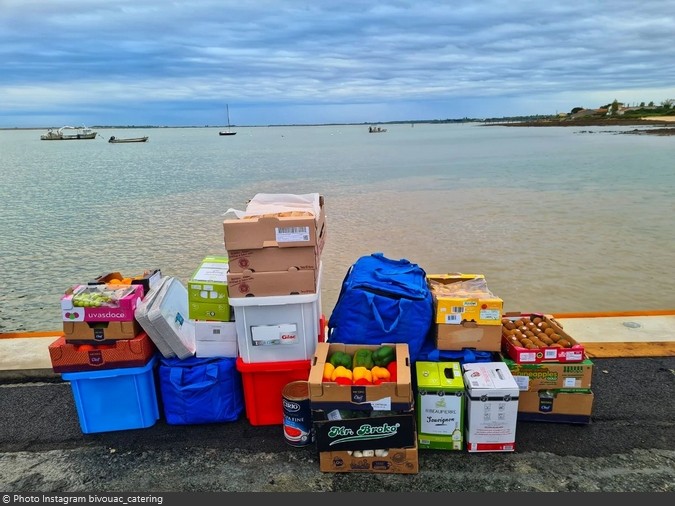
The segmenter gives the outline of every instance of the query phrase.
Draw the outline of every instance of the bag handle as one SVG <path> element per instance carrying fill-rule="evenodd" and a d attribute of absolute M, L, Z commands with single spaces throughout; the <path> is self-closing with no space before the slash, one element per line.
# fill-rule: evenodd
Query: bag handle
<path fill-rule="evenodd" d="M 207 365 L 205 375 L 207 379 L 203 381 L 195 383 L 183 384 L 183 373 L 184 369 L 179 367 L 173 367 L 170 371 L 170 380 L 173 386 L 179 391 L 198 390 L 211 386 L 217 382 L 218 378 L 218 365 L 213 363 Z"/>
<path fill-rule="evenodd" d="M 377 307 L 374 302 L 375 294 L 366 291 L 366 297 L 374 317 L 380 327 L 385 333 L 389 333 L 395 330 L 405 311 L 403 307 L 405 305 L 409 305 L 411 301 L 404 299 L 400 299 L 397 304 L 398 308 L 398 313 L 396 317 L 389 327 L 387 327 L 381 316 Z"/>

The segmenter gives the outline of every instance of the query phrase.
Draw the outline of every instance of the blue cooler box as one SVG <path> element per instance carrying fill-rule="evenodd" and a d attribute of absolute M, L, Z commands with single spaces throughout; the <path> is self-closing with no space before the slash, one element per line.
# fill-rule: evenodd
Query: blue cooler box
<path fill-rule="evenodd" d="M 154 425 L 159 418 L 159 411 L 154 369 L 157 363 L 156 353 L 144 366 L 80 372 L 62 373 L 62 379 L 70 382 L 82 432 L 91 433 L 143 428 Z"/>

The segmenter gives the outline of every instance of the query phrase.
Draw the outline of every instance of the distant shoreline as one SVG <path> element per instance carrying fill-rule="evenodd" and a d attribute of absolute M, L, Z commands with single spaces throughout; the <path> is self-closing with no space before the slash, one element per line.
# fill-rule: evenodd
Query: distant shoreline
<path fill-rule="evenodd" d="M 648 126 L 651 128 L 638 128 L 621 133 L 626 134 L 670 136 L 675 134 L 675 116 L 652 116 L 654 117 L 631 118 L 590 118 L 562 119 L 510 122 L 501 123 L 497 122 L 488 124 L 487 126 L 528 127 L 580 127 L 603 126 Z"/>

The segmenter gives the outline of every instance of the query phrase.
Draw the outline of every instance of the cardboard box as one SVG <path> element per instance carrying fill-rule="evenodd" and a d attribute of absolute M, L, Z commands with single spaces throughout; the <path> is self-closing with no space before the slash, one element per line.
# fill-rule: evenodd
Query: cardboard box
<path fill-rule="evenodd" d="M 66 342 L 76 344 L 98 344 L 107 343 L 118 340 L 124 340 L 133 339 L 144 331 L 136 319 L 128 321 L 83 322 L 79 322 L 63 321 L 63 331 Z"/>
<path fill-rule="evenodd" d="M 324 197 L 320 195 L 320 212 L 319 216 L 254 217 L 242 219 L 228 219 L 223 221 L 224 239 L 225 248 L 228 252 L 237 250 L 256 249 L 269 247 L 290 248 L 314 246 L 319 246 L 325 234 L 325 220 Z"/>
<path fill-rule="evenodd" d="M 317 343 L 309 374 L 310 402 L 311 410 L 322 410 L 326 412 L 336 409 L 357 410 L 404 411 L 412 409 L 413 395 L 411 379 L 411 366 L 408 345 L 404 343 L 390 344 L 396 351 L 397 377 L 397 382 L 384 382 L 378 385 L 341 385 L 337 383 L 323 381 L 323 375 L 324 365 L 333 351 L 343 351 L 353 356 L 355 351 L 362 348 L 376 350 L 379 345 L 350 345 L 339 343 L 322 343 Z"/>
<path fill-rule="evenodd" d="M 460 362 L 439 362 L 417 361 L 415 365 L 418 391 L 416 410 L 418 417 L 418 444 L 420 449 L 462 450 L 464 440 L 463 436 L 464 426 L 464 395 L 465 391 Z"/>
<path fill-rule="evenodd" d="M 452 273 L 450 274 L 432 274 L 426 275 L 433 293 L 435 312 L 435 323 L 442 324 L 460 324 L 465 321 L 471 321 L 483 325 L 501 325 L 501 320 L 503 309 L 503 300 L 486 291 L 484 275 L 480 274 L 472 274 Z M 479 288 L 483 286 L 484 290 L 478 290 L 468 294 L 466 290 L 458 290 L 459 287 L 475 281 Z M 434 288 L 434 283 L 440 283 L 442 290 L 457 291 L 457 294 L 439 294 Z"/>
<path fill-rule="evenodd" d="M 528 319 L 538 317 L 548 324 L 559 336 L 567 340 L 573 345 L 568 348 L 561 348 L 551 347 L 531 349 L 523 347 L 520 343 L 507 333 L 508 329 L 502 326 L 502 352 L 517 363 L 566 362 L 582 362 L 585 358 L 585 351 L 584 347 L 562 329 L 562 328 L 551 316 L 538 313 L 505 313 L 504 318 L 515 322 L 520 319 L 524 318 Z"/>
<path fill-rule="evenodd" d="M 534 392 L 549 389 L 590 389 L 592 383 L 593 363 L 590 359 L 586 359 L 581 362 L 569 363 L 561 363 L 549 362 L 530 364 L 519 364 L 502 354 L 502 359 L 511 372 L 521 392 Z"/>
<path fill-rule="evenodd" d="M 160 269 L 152 269 L 150 270 L 146 270 L 142 275 L 131 276 L 131 285 L 140 284 L 143 288 L 143 296 L 152 288 L 157 285 L 161 277 L 161 273 Z M 107 284 L 114 280 L 120 281 L 125 278 L 119 271 L 106 273 L 87 283 L 90 285 Z"/>
<path fill-rule="evenodd" d="M 353 452 L 341 451 L 319 452 L 320 471 L 325 472 L 362 472 L 396 474 L 415 474 L 419 472 L 418 447 L 412 448 L 391 448 L 386 450 L 386 455 L 382 456 L 355 456 Z"/>
<path fill-rule="evenodd" d="M 500 326 L 478 324 L 472 321 L 464 321 L 457 325 L 447 324 L 435 324 L 436 328 L 436 348 L 440 350 L 461 350 L 465 348 L 471 348 L 480 351 L 500 352 L 501 347 L 502 330 Z"/>
<path fill-rule="evenodd" d="M 142 367 L 148 362 L 157 350 L 155 346 L 146 333 L 142 332 L 132 339 L 115 341 L 109 344 L 101 345 L 80 345 L 67 343 L 63 335 L 49 345 L 48 348 L 53 370 L 57 373 L 112 369 L 124 367 Z"/>
<path fill-rule="evenodd" d="M 290 248 L 269 247 L 257 249 L 237 250 L 228 250 L 230 273 L 242 273 L 247 270 L 255 272 L 299 270 L 318 270 L 321 252 L 325 241 L 321 240 L 319 246 L 313 246 Z"/>
<path fill-rule="evenodd" d="M 229 268 L 228 256 L 207 256 L 202 261 L 187 283 L 189 311 L 189 318 L 195 320 L 229 321 L 231 316 L 227 275 Z"/>
<path fill-rule="evenodd" d="M 578 389 L 574 390 L 558 389 L 520 392 L 518 415 L 518 421 L 536 421 L 565 423 L 586 424 L 590 423 L 591 419 L 594 395 L 591 390 Z"/>
<path fill-rule="evenodd" d="M 266 272 L 254 272 L 247 270 L 241 273 L 227 273 L 227 280 L 229 287 L 230 298 L 300 295 L 312 294 L 317 293 L 319 270 L 298 270 L 294 268 L 288 271 Z"/>
<path fill-rule="evenodd" d="M 196 357 L 231 357 L 236 358 L 238 354 L 236 323 L 232 322 L 206 321 L 194 321 L 195 335 L 195 353 Z"/>
<path fill-rule="evenodd" d="M 120 288 L 110 288 L 115 285 L 75 285 L 69 288 L 61 298 L 62 320 L 66 322 L 80 322 L 84 321 L 91 322 L 130 321 L 134 320 L 134 312 L 138 303 L 143 297 L 143 285 L 124 285 Z M 96 296 L 102 296 L 106 298 L 106 302 L 98 302 L 99 306 L 83 306 L 81 300 L 89 301 Z"/>
<path fill-rule="evenodd" d="M 466 447 L 469 452 L 500 452 L 515 451 L 516 426 L 518 410 L 519 389 L 507 366 L 502 362 L 483 362 L 462 364 L 463 375 L 467 398 L 466 435 Z"/>

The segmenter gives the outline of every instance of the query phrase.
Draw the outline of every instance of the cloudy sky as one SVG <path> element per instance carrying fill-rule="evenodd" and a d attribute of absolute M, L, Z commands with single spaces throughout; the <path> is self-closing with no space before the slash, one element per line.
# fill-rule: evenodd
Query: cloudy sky
<path fill-rule="evenodd" d="M 70 124 L 115 125 L 219 126 L 227 123 L 225 108 L 228 103 L 233 125 L 349 123 L 493 117 L 568 112 L 574 107 L 596 108 L 617 99 L 628 104 L 675 99 L 675 0 L 415 0 L 411 1 L 323 0 L 0 0 L 0 127 L 38 127 Z"/>

